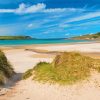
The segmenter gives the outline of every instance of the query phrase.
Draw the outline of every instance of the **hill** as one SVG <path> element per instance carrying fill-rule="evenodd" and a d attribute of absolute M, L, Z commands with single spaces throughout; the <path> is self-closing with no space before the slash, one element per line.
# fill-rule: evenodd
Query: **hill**
<path fill-rule="evenodd" d="M 73 37 L 70 39 L 83 40 L 100 40 L 100 32 L 99 32 L 95 34 L 89 34 L 81 36 Z"/>
<path fill-rule="evenodd" d="M 15 40 L 28 39 L 32 39 L 32 37 L 28 36 L 0 36 L 0 40 Z"/>
<path fill-rule="evenodd" d="M 10 78 L 14 73 L 13 69 L 9 63 L 6 57 L 2 51 L 0 51 L 0 85 L 4 84 L 6 81 L 6 79 Z"/>

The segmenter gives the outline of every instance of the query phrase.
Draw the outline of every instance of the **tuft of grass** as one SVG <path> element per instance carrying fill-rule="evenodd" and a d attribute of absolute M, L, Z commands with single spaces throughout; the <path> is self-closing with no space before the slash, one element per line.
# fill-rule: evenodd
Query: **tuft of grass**
<path fill-rule="evenodd" d="M 100 73 L 100 59 L 94 59 L 93 63 L 94 67 L 92 67 Z"/>
<path fill-rule="evenodd" d="M 4 83 L 6 78 L 10 78 L 14 73 L 13 69 L 8 61 L 6 57 L 2 51 L 0 51 L 0 84 L 3 84 Z"/>
<path fill-rule="evenodd" d="M 26 79 L 30 77 L 31 75 L 32 77 L 33 69 L 29 69 L 28 72 L 27 70 L 23 76 L 23 79 Z"/>
<path fill-rule="evenodd" d="M 34 75 L 33 79 L 38 81 L 45 82 L 52 82 L 53 84 L 53 80 L 55 80 L 56 75 L 55 71 L 50 63 L 42 62 L 39 63 L 35 66 L 33 70 L 34 70 Z"/>
<path fill-rule="evenodd" d="M 5 82 L 5 76 L 1 70 L 0 72 L 0 85 L 3 85 Z"/>
<path fill-rule="evenodd" d="M 97 60 L 95 60 L 89 57 L 81 55 L 81 54 L 74 52 L 64 52 L 56 56 L 53 62 L 51 63 L 41 62 L 36 65 L 31 71 L 31 74 L 29 70 L 28 73 L 28 74 L 33 77 L 34 80 L 42 82 L 56 83 L 63 84 L 72 84 L 79 81 L 86 79 L 86 78 L 91 75 L 90 74 L 91 69 L 95 69 L 99 71 L 100 71 L 100 62 Z M 24 74 L 25 75 L 27 72 Z"/>

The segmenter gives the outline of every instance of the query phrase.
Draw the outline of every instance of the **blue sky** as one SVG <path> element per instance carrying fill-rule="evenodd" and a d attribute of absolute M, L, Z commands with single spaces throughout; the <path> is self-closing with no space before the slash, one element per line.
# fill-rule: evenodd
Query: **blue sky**
<path fill-rule="evenodd" d="M 0 35 L 27 35 L 32 36 L 38 38 L 61 38 L 74 36 L 79 35 L 97 33 L 95 32 L 100 32 L 100 0 L 0 0 Z"/>

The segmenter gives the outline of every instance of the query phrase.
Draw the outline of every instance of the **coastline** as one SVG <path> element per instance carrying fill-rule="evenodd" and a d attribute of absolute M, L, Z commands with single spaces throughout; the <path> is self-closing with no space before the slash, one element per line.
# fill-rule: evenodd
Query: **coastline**
<path fill-rule="evenodd" d="M 0 49 L 3 50 L 18 49 L 38 49 L 42 50 L 55 51 L 61 51 L 59 50 L 63 51 L 78 51 L 82 52 L 83 51 L 84 52 L 100 52 L 100 41 L 94 41 L 90 42 L 85 42 L 71 43 L 66 43 L 52 44 L 34 44 L 26 45 L 28 44 L 24 45 L 12 45 L 14 46 L 10 45 L 9 46 L 1 45 L 0 44 Z M 88 50 L 86 50 L 84 51 L 84 49 L 91 49 L 94 51 Z M 57 47 L 58 49 L 58 50 L 56 49 Z M 59 48 L 62 47 L 61 49 Z M 78 49 L 79 48 L 81 49 Z M 83 50 L 82 49 L 83 47 Z"/>
<path fill-rule="evenodd" d="M 30 46 L 44 46 L 57 45 L 68 45 L 81 44 L 87 44 L 96 43 L 100 43 L 100 41 L 96 41 L 92 40 L 93 41 L 89 40 L 91 41 L 86 42 L 88 41 L 84 42 L 74 42 L 66 43 L 68 42 L 64 43 L 50 43 L 36 44 L 24 44 L 10 45 L 0 45 L 0 47 L 17 47 Z"/>
<path fill-rule="evenodd" d="M 66 52 L 64 51 L 69 52 L 73 51 L 77 52 L 81 52 L 81 53 L 89 56 L 92 57 L 92 56 L 96 58 L 100 58 L 100 41 L 91 41 L 93 42 L 89 41 L 91 42 L 86 42 L 72 43 L 68 43 L 52 44 L 40 44 L 24 45 L 17 45 L 11 46 L 13 45 L 8 46 L 4 46 L 0 45 L 0 49 L 4 51 L 5 53 L 5 51 L 14 50 L 12 51 L 16 50 L 14 51 L 19 50 L 23 50 L 39 54 L 38 57 L 39 57 L 39 55 L 42 57 L 44 56 L 47 57 L 46 55 L 50 55 L 48 54 L 53 55 L 51 54 L 55 55 L 59 53 L 60 52 Z M 37 57 L 36 54 L 35 57 Z"/>
<path fill-rule="evenodd" d="M 0 46 L 6 46 L 6 47 L 9 47 L 10 46 L 14 47 L 14 46 L 26 46 L 26 45 L 55 45 L 56 44 L 56 45 L 59 45 L 59 44 L 77 44 L 77 43 L 92 43 L 92 42 L 100 42 L 100 41 L 96 41 L 96 40 L 70 40 L 70 39 L 67 39 L 67 40 L 61 40 L 61 41 L 59 40 L 58 41 L 53 41 L 52 43 L 51 40 L 50 41 L 48 39 L 46 40 L 46 39 L 45 40 L 41 41 L 42 39 L 39 39 L 39 40 L 29 41 L 29 40 L 24 40 L 24 41 L 23 40 L 14 40 L 14 43 L 13 40 L 2 40 L 0 41 Z M 23 42 L 22 42 L 23 41 Z"/>

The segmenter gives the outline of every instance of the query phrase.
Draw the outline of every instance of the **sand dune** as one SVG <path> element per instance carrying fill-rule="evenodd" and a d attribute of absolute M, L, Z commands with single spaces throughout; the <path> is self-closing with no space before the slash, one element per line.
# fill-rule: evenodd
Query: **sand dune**
<path fill-rule="evenodd" d="M 100 100 L 100 74 L 96 72 L 93 71 L 93 72 L 90 78 L 86 80 L 81 82 L 74 85 L 66 86 L 53 85 L 47 84 L 42 84 L 34 81 L 33 82 L 31 78 L 27 80 L 20 80 L 16 82 L 15 82 L 13 86 L 9 87 L 10 88 L 4 95 L 0 96 L 0 100 L 28 100 L 26 99 L 31 100 Z M 14 49 L 15 48 L 8 50 L 4 50 L 5 53 L 10 62 L 13 66 L 16 72 L 19 73 L 23 73 L 27 70 L 31 68 L 37 64 L 38 62 L 42 61 L 51 62 L 53 59 L 55 55 L 54 56 L 50 54 L 48 57 L 48 54 L 45 54 L 45 56 L 43 56 L 44 54 L 23 50 L 29 47 L 27 45 L 26 47 Z M 36 47 L 30 46 L 31 49 L 38 49 L 54 51 L 68 51 L 73 50 L 77 51 L 78 50 L 82 52 L 89 52 L 90 54 L 93 52 L 99 53 L 96 55 L 100 54 L 100 43 L 93 43 L 91 44 L 85 44 L 67 45 L 56 45 L 38 46 L 34 46 Z"/>

